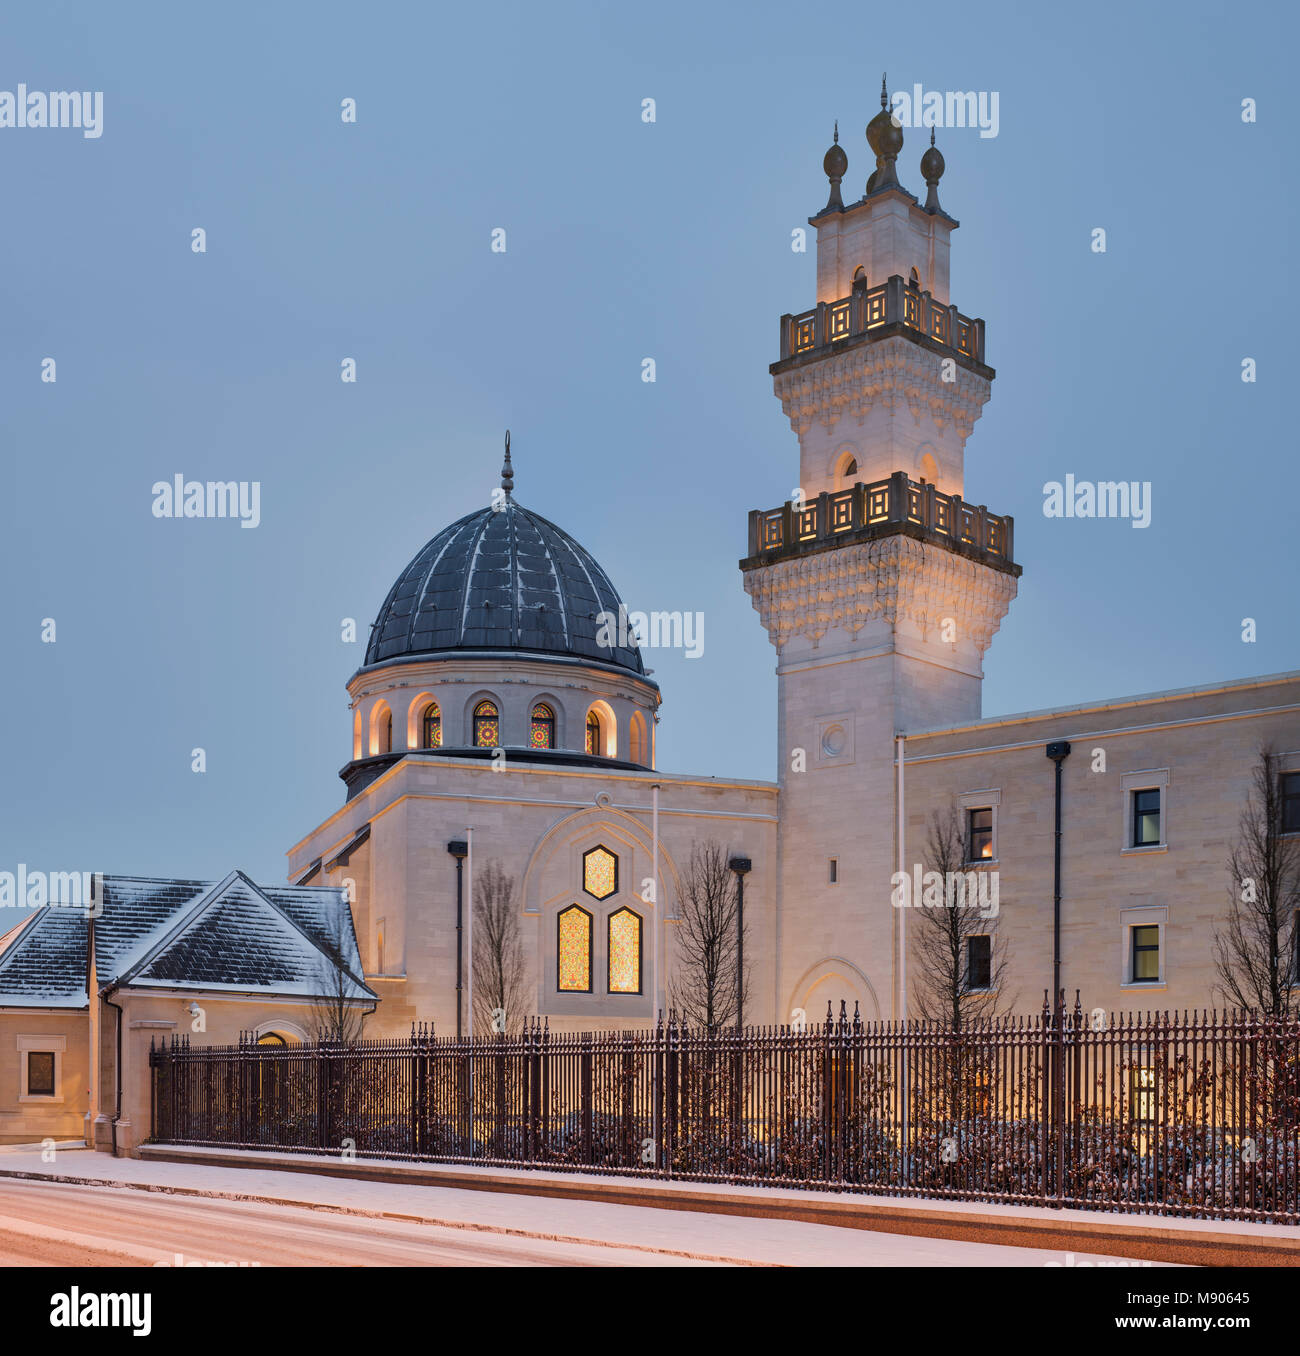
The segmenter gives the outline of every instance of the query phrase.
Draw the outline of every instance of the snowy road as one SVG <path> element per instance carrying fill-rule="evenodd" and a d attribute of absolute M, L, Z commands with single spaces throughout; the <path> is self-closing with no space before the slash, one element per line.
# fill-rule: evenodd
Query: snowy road
<path fill-rule="evenodd" d="M 467 1266 L 710 1265 L 635 1249 L 563 1243 L 405 1221 L 364 1218 L 312 1209 L 26 1181 L 0 1181 L 0 1265 L 174 1265 L 178 1252 L 186 1262 L 273 1266 Z"/>

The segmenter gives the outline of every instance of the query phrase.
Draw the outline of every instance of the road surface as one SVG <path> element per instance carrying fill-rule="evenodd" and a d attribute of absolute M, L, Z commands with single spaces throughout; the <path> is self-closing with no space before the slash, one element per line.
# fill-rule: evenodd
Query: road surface
<path fill-rule="evenodd" d="M 509 1266 L 710 1265 L 654 1252 L 569 1243 L 391 1219 L 367 1218 L 316 1209 L 14 1179 L 0 1179 L 0 1266 L 152 1266 L 162 1261 L 174 1266 L 178 1252 L 185 1262 L 272 1266 Z"/>

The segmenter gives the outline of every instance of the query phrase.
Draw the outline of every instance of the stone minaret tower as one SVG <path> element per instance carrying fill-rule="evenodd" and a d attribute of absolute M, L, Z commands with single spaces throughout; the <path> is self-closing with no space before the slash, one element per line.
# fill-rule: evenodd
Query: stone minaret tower
<path fill-rule="evenodd" d="M 904 140 L 882 87 L 882 108 L 865 133 L 877 163 L 860 200 L 845 205 L 840 186 L 849 164 L 837 136 L 823 163 L 831 184 L 828 205 L 809 221 L 817 233 L 817 304 L 811 311 L 781 317 L 780 359 L 771 366 L 775 390 L 800 442 L 799 485 L 780 509 L 751 511 L 744 583 L 778 653 L 780 787 L 777 1016 L 808 1002 L 809 1021 L 824 1019 L 826 998 L 857 997 L 867 1018 L 897 1011 L 895 913 L 889 899 L 895 852 L 895 743 L 897 735 L 981 717 L 982 657 L 1016 593 L 1020 568 L 1012 562 L 1012 521 L 964 499 L 964 446 L 996 375 L 984 360 L 984 322 L 964 316 L 949 300 L 949 240 L 958 223 L 938 205 L 944 159 L 931 141 L 919 163 L 928 191 L 924 204 L 901 186 L 895 166 Z"/>

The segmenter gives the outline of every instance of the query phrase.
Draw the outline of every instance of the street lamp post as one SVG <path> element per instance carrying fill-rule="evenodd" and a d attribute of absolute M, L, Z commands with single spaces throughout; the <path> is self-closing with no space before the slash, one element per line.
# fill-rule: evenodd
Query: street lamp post
<path fill-rule="evenodd" d="M 452 840 L 447 845 L 447 850 L 456 860 L 456 936 L 457 940 L 456 987 L 456 1034 L 458 1039 L 462 1037 L 463 946 L 462 941 L 463 913 L 463 877 L 464 861 L 468 851 L 468 844 L 463 840 Z"/>
<path fill-rule="evenodd" d="M 737 1028 L 742 1030 L 744 1023 L 744 995 L 745 983 L 744 960 L 744 877 L 752 868 L 751 859 L 743 856 L 736 856 L 729 859 L 728 866 L 736 874 L 737 883 Z"/>

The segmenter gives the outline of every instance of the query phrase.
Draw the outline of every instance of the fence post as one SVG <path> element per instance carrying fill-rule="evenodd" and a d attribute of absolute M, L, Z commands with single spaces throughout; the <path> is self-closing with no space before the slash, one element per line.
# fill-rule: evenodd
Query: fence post
<path fill-rule="evenodd" d="M 592 1033 L 588 1031 L 582 1034 L 580 1053 L 580 1116 L 583 1162 L 590 1164 L 592 1155 L 593 1116 L 592 1097 L 592 1066 L 593 1062 L 592 1041 Z"/>

